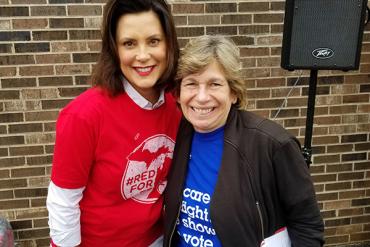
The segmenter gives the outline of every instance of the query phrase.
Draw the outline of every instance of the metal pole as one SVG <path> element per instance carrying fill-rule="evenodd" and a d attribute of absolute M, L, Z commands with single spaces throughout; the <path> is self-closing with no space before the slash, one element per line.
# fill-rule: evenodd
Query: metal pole
<path fill-rule="evenodd" d="M 309 87 L 308 102 L 307 106 L 306 121 L 305 140 L 304 145 L 302 152 L 308 167 L 309 167 L 312 162 L 311 160 L 312 152 L 311 144 L 312 140 L 312 135 L 313 123 L 315 106 L 315 102 L 316 90 L 317 84 L 318 70 L 311 70 L 310 74 Z"/>

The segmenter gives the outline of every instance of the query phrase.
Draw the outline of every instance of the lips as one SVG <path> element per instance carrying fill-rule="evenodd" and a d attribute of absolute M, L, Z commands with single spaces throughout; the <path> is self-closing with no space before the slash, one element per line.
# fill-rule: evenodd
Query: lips
<path fill-rule="evenodd" d="M 135 71 L 141 76 L 147 76 L 154 70 L 155 66 L 148 66 L 146 67 L 134 67 Z"/>
<path fill-rule="evenodd" d="M 214 108 L 201 108 L 191 107 L 194 112 L 201 114 L 207 114 L 211 112 Z"/>

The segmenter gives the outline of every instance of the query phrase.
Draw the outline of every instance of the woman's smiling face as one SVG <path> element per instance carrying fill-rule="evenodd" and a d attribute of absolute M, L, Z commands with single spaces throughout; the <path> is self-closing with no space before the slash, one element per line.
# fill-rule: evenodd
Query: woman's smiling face
<path fill-rule="evenodd" d="M 231 105 L 237 101 L 237 97 L 233 94 L 220 66 L 216 61 L 214 61 L 206 67 L 202 72 L 186 76 L 181 80 L 180 93 L 178 100 L 181 106 L 182 111 L 185 117 L 194 127 L 195 131 L 206 133 L 214 130 L 225 125 L 231 106 Z"/>
<path fill-rule="evenodd" d="M 152 11 L 144 12 L 130 14 L 126 14 L 120 17 L 117 25 L 116 34 L 116 42 L 120 63 L 121 70 L 124 76 L 133 87 L 144 97 L 149 101 L 153 103 L 158 99 L 159 93 L 154 87 L 154 86 L 166 69 L 167 54 L 166 49 L 166 42 L 163 29 L 157 15 Z"/>

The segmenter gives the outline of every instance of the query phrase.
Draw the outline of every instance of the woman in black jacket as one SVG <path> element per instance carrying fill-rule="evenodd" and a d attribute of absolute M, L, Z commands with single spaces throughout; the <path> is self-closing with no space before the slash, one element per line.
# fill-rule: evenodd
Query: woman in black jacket
<path fill-rule="evenodd" d="M 278 124 L 243 110 L 246 104 L 245 87 L 240 73 L 239 62 L 239 50 L 231 40 L 217 35 L 199 37 L 190 41 L 185 48 L 179 62 L 177 95 L 184 117 L 180 126 L 174 153 L 174 159 L 165 194 L 165 223 L 164 246 L 227 246 L 231 247 L 242 246 L 284 246 L 313 247 L 323 245 L 323 223 L 315 196 L 315 192 L 308 168 L 301 153 L 299 141 Z"/>

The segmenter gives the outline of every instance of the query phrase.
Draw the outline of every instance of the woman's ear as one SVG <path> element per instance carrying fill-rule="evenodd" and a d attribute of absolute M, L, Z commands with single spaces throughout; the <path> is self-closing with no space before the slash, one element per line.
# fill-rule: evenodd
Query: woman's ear
<path fill-rule="evenodd" d="M 233 104 L 237 103 L 238 99 L 235 93 L 234 92 L 230 93 L 233 94 L 231 96 L 231 100 L 232 104 Z"/>

